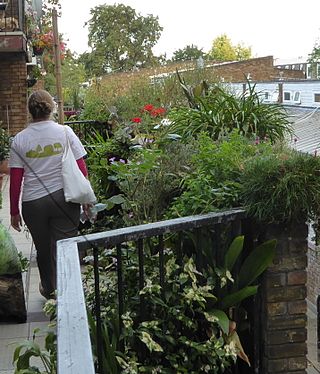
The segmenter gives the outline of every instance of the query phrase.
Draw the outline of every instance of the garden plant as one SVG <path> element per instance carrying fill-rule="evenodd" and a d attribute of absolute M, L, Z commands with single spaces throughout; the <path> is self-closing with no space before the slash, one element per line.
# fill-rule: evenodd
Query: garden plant
<path fill-rule="evenodd" d="M 237 98 L 221 85 L 201 79 L 195 85 L 187 84 L 187 75 L 180 73 L 175 78 L 170 77 L 154 87 L 144 82 L 121 86 L 121 94 L 115 95 L 114 87 L 98 84 L 88 93 L 82 115 L 87 119 L 93 116 L 108 123 L 111 130 L 105 137 L 94 133 L 87 142 L 89 174 L 99 200 L 109 208 L 100 216 L 97 222 L 84 229 L 86 233 L 101 231 L 185 216 L 242 207 L 251 219 L 263 224 L 299 222 L 309 219 L 316 221 L 319 213 L 320 189 L 319 175 L 320 160 L 312 155 L 303 154 L 287 148 L 285 141 L 292 131 L 285 109 L 278 105 L 265 105 L 250 85 L 246 93 Z M 111 248 L 101 250 L 99 255 L 100 285 L 103 323 L 103 365 L 111 373 L 216 373 L 231 372 L 237 356 L 250 362 L 238 338 L 250 323 L 246 318 L 245 301 L 257 293 L 261 275 L 271 262 L 275 254 L 276 240 L 262 243 L 250 252 L 244 253 L 244 236 L 237 236 L 231 243 L 222 231 L 223 256 L 218 259 L 213 255 L 211 234 L 209 230 L 202 235 L 201 255 L 206 259 L 202 267 L 197 260 L 199 253 L 194 232 L 178 237 L 172 234 L 165 238 L 165 289 L 161 288 L 157 280 L 159 276 L 156 264 L 160 259 L 153 239 L 147 241 L 144 261 L 146 275 L 143 290 L 139 291 L 137 282 L 138 262 L 136 247 L 129 242 L 121 247 L 124 260 L 125 298 L 125 310 L 119 321 L 117 313 L 116 272 L 117 265 L 115 250 Z M 97 346 L 92 258 L 90 252 L 86 259 L 87 264 L 84 283 L 94 353 L 97 357 Z M 182 242 L 183 257 L 179 259 L 176 255 L 177 244 Z M 142 296 L 145 306 L 143 315 L 138 301 Z M 169 96 L 180 89 L 178 97 Z M 148 87 L 142 96 L 143 87 Z"/>

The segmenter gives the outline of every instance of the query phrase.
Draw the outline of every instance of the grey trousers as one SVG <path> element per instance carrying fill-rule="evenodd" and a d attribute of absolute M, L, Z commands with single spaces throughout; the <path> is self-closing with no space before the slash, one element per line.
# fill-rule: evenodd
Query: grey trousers
<path fill-rule="evenodd" d="M 41 282 L 44 291 L 48 296 L 56 290 L 56 241 L 62 239 L 72 237 L 77 235 L 80 216 L 80 204 L 71 203 L 67 203 L 64 198 L 63 189 L 46 196 L 35 200 L 22 203 L 22 216 L 30 232 L 34 242 L 37 253 L 37 260 Z"/>

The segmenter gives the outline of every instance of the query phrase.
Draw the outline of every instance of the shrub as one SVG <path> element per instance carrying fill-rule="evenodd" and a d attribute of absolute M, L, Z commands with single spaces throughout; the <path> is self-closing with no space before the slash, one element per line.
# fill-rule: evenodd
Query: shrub
<path fill-rule="evenodd" d="M 83 119 L 105 120 L 109 117 L 112 107 L 116 107 L 120 116 L 126 121 L 141 114 L 136 112 L 145 105 L 149 103 L 157 107 L 161 106 L 169 109 L 174 106 L 187 104 L 176 75 L 169 74 L 161 76 L 158 81 L 152 83 L 151 77 L 160 72 L 153 69 L 144 69 L 139 72 L 129 73 L 118 73 L 110 74 L 95 82 L 87 91 L 85 98 L 85 105 L 81 115 Z M 203 69 L 195 69 L 183 73 L 190 83 L 195 85 L 205 79 L 209 82 L 216 82 L 217 78 L 210 72 Z"/>
<path fill-rule="evenodd" d="M 187 171 L 192 150 L 192 146 L 187 146 L 177 142 L 172 142 L 167 144 L 161 149 L 138 149 L 130 158 L 127 162 L 114 162 L 112 165 L 112 179 L 116 184 L 124 200 L 122 206 L 122 212 L 126 225 L 138 224 L 157 221 L 163 219 L 164 215 L 170 204 L 176 196 L 180 194 L 180 183 L 181 179 Z"/>
<path fill-rule="evenodd" d="M 250 138 L 253 136 L 263 139 L 267 138 L 274 142 L 279 140 L 283 140 L 286 135 L 292 131 L 287 116 L 285 109 L 281 106 L 276 104 L 268 105 L 262 103 L 258 93 L 254 92 L 254 87 L 249 86 L 249 90 L 239 96 L 229 93 L 224 89 L 216 85 L 212 87 L 205 85 L 200 86 L 192 91 L 186 89 L 184 81 L 182 85 L 192 107 L 178 107 L 173 109 L 170 113 L 169 118 L 173 121 L 170 131 L 181 135 L 186 142 L 191 137 L 196 137 L 203 131 L 207 132 L 213 140 L 218 140 L 222 138 L 227 134 L 235 130 L 240 134 Z"/>
<path fill-rule="evenodd" d="M 320 212 L 320 159 L 311 155 L 287 149 L 281 149 L 273 153 L 259 157 L 253 158 L 247 163 L 241 178 L 242 190 L 241 195 L 244 207 L 250 215 L 261 221 L 269 223 L 274 222 L 290 222 L 307 220 L 307 218 L 316 219 Z"/>
<path fill-rule="evenodd" d="M 251 141 L 234 132 L 224 139 L 218 142 L 213 142 L 208 134 L 201 133 L 198 140 L 195 144 L 196 150 L 193 155 L 192 159 L 191 172 L 186 174 L 182 183 L 183 189 L 181 196 L 177 197 L 171 206 L 168 216 L 173 217 L 207 213 L 212 211 L 241 206 L 240 192 L 242 191 L 242 181 L 241 176 L 245 167 L 247 160 L 257 156 L 261 153 L 266 153 L 271 152 L 271 145 L 268 143 L 262 143 L 256 144 L 252 139 Z"/>

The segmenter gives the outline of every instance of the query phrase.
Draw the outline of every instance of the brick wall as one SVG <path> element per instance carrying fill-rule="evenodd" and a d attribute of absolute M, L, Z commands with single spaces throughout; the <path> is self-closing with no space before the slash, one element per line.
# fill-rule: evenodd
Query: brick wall
<path fill-rule="evenodd" d="M 273 56 L 268 56 L 266 57 L 256 58 L 243 61 L 234 62 L 230 63 L 225 63 L 218 66 L 213 67 L 213 69 L 217 75 L 223 77 L 226 82 L 241 82 L 245 81 L 245 78 L 249 73 L 252 81 L 266 81 L 275 80 L 280 78 L 287 79 L 304 79 L 305 77 L 303 71 L 284 69 L 278 69 L 273 66 Z"/>
<path fill-rule="evenodd" d="M 261 321 L 263 330 L 261 343 L 262 351 L 261 363 L 263 367 L 261 372 L 268 374 L 284 373 L 305 374 L 307 366 L 306 356 L 307 352 L 307 318 L 306 314 L 307 310 L 306 298 L 307 292 L 306 284 L 307 280 L 307 250 L 308 246 L 307 239 L 308 232 L 305 223 L 287 228 L 279 226 L 268 228 L 267 238 L 274 238 L 278 240 L 276 257 L 272 265 L 264 275 L 261 289 L 262 301 L 262 315 Z"/>
<path fill-rule="evenodd" d="M 255 58 L 243 61 L 231 62 L 226 62 L 212 66 L 213 62 L 208 61 L 206 64 L 205 69 L 218 79 L 222 77 L 225 82 L 245 82 L 249 73 L 252 81 L 268 81 L 281 79 L 306 79 L 303 71 L 284 69 L 275 68 L 273 64 L 273 56 L 267 56 L 265 57 Z M 179 62 L 169 63 L 165 66 L 159 66 L 152 68 L 145 68 L 135 72 L 119 72 L 108 74 L 103 77 L 103 81 L 107 82 L 116 78 L 121 79 L 128 80 L 136 78 L 140 76 L 155 76 L 159 74 L 170 73 L 175 74 L 177 68 L 180 72 L 197 68 L 196 61 L 187 61 L 185 62 Z"/>
<path fill-rule="evenodd" d="M 27 116 L 26 104 L 27 100 L 27 83 L 26 79 L 27 75 L 25 53 L 1 53 L 0 86 L 0 121 L 2 121 L 2 127 L 9 129 L 10 134 L 15 134 L 26 126 Z"/>

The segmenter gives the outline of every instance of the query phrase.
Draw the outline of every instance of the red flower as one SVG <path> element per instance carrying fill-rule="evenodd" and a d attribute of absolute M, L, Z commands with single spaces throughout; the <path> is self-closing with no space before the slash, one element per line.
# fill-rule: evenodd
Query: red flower
<path fill-rule="evenodd" d="M 134 123 L 141 123 L 141 121 L 142 121 L 140 117 L 135 117 L 130 120 Z"/>
<path fill-rule="evenodd" d="M 165 108 L 160 107 L 158 108 L 154 108 L 150 113 L 151 116 L 155 117 L 162 116 L 164 115 L 166 111 Z"/>
<path fill-rule="evenodd" d="M 151 112 L 154 108 L 155 107 L 151 104 L 146 104 L 143 108 L 144 112 L 145 111 Z"/>

